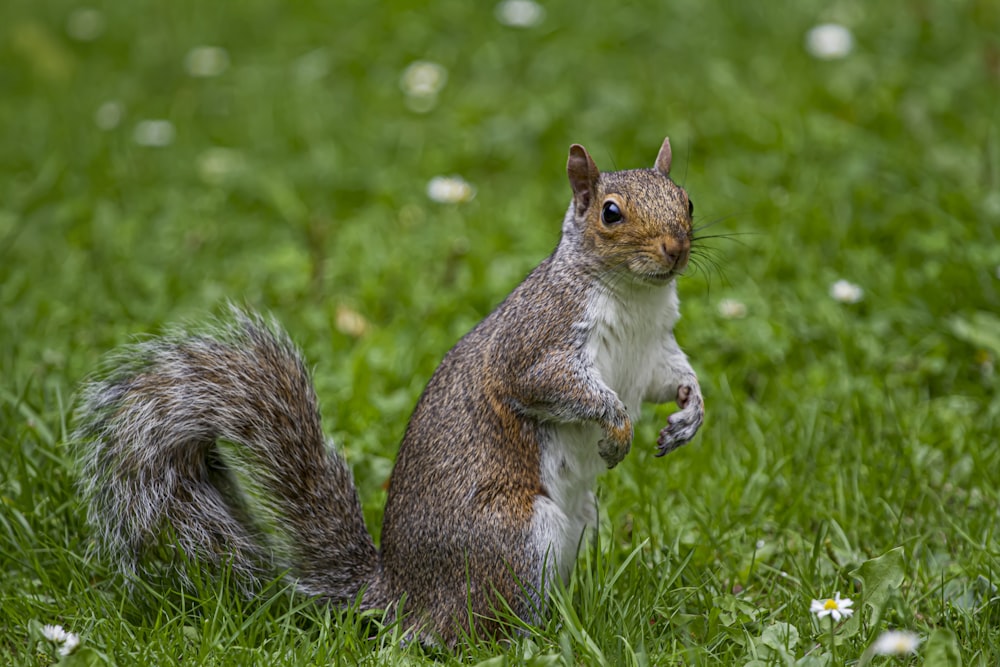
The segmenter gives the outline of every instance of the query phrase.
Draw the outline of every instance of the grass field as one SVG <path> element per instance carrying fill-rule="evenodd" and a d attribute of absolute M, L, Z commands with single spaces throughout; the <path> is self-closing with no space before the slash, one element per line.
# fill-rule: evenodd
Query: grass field
<path fill-rule="evenodd" d="M 922 640 L 915 656 L 874 657 L 870 664 L 993 665 L 1000 663 L 1000 397 L 1000 3 L 956 0 L 592 3 L 546 0 L 540 22 L 527 3 L 511 18 L 490 2 L 244 2 L 6 0 L 0 7 L 0 631 L 0 664 L 46 664 L 59 658 L 40 626 L 59 623 L 82 640 L 66 664 L 415 664 L 832 665 L 865 663 L 876 638 L 889 628 L 913 632 Z M 628 460 L 600 480 L 601 527 L 547 624 L 509 642 L 464 646 L 451 655 L 401 645 L 393 627 L 368 640 L 365 619 L 324 609 L 288 593 L 282 582 L 249 603 L 220 581 L 203 581 L 197 596 L 127 589 L 87 555 L 90 540 L 65 443 L 78 384 L 108 350 L 138 335 L 217 314 L 227 299 L 275 313 L 312 362 L 326 424 L 355 471 L 370 528 L 379 529 L 386 480 L 411 407 L 442 355 L 554 247 L 570 191 L 564 174 L 567 147 L 583 142 L 603 169 L 650 166 L 665 133 L 674 144 L 674 176 L 691 194 L 712 261 L 680 280 L 684 316 L 677 333 L 706 391 L 707 421 L 695 442 L 663 459 L 654 459 L 655 435 L 670 408 L 648 409 Z M 809 29 L 829 21 L 849 28 L 853 47 L 841 57 L 819 58 L 806 47 Z M 476 190 L 470 201 L 440 204 L 426 195 L 431 178 L 457 174 Z M 854 600 L 855 616 L 834 628 L 810 612 L 810 603 L 838 593 Z"/>

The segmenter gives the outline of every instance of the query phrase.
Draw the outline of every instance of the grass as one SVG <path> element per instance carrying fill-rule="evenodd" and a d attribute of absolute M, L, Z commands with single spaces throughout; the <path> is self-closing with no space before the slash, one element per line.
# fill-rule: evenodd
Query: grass
<path fill-rule="evenodd" d="M 1000 413 L 996 369 L 1000 343 L 1000 5 L 983 1 L 735 3 L 673 2 L 607 5 L 546 1 L 544 22 L 527 30 L 500 25 L 490 2 L 342 3 L 94 1 L 103 30 L 88 36 L 76 2 L 8 0 L 0 12 L 0 478 L 0 663 L 43 664 L 55 658 L 38 625 L 56 622 L 83 636 L 77 662 L 224 664 L 735 664 L 854 664 L 883 629 L 910 629 L 925 638 L 915 663 L 993 665 L 1000 663 Z M 684 317 L 677 332 L 706 391 L 707 421 L 695 442 L 661 460 L 653 457 L 655 433 L 670 409 L 649 409 L 629 459 L 600 480 L 601 527 L 546 624 L 510 642 L 474 644 L 447 655 L 404 646 L 391 626 L 367 640 L 371 620 L 325 609 L 289 594 L 280 582 L 250 602 L 221 581 L 205 581 L 192 596 L 150 587 L 131 594 L 87 555 L 90 540 L 65 443 L 77 383 L 116 345 L 174 322 L 204 319 L 229 298 L 276 314 L 313 362 L 326 425 L 353 466 L 370 527 L 378 531 L 386 479 L 410 409 L 443 353 L 554 247 L 569 194 L 564 168 L 569 143 L 585 143 L 602 169 L 651 165 L 664 133 L 674 144 L 674 176 L 691 194 L 714 261 L 681 281 Z M 416 59 L 441 63 L 448 79 L 426 113 L 409 109 L 399 76 Z M 805 32 L 825 20 L 849 26 L 856 46 L 845 59 L 822 61 L 804 50 Z M 810 600 L 838 592 L 855 600 L 856 615 L 835 636 L 809 613 Z M 472 202 L 448 206 L 427 200 L 425 184 L 438 174 L 459 174 L 478 190 Z M 194 78 L 184 69 L 187 53 L 203 44 L 224 47 L 230 65 L 216 77 Z M 139 146 L 134 128 L 145 119 L 169 119 L 176 134 L 166 147 Z M 863 287 L 862 301 L 842 304 L 828 295 L 838 278 Z M 717 308 L 724 298 L 745 304 L 746 317 L 727 320 Z"/>

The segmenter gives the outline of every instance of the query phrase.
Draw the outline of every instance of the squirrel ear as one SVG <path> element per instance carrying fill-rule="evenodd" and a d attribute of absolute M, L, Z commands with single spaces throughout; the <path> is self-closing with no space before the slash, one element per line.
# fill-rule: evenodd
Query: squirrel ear
<path fill-rule="evenodd" d="M 670 169 L 671 167 L 672 155 L 669 138 L 665 138 L 659 152 L 654 165 L 654 169 L 665 176 L 669 176 Z"/>
<path fill-rule="evenodd" d="M 573 144 L 570 148 L 567 166 L 567 171 L 574 196 L 577 212 L 582 213 L 589 207 L 600 173 L 594 161 L 584 147 L 578 144 Z"/>

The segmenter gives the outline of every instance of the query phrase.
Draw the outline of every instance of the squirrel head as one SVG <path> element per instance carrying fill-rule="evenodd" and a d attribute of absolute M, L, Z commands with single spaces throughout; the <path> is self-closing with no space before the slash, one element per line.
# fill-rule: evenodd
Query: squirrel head
<path fill-rule="evenodd" d="M 567 170 L 573 192 L 572 225 L 586 248 L 592 252 L 606 269 L 616 271 L 623 268 L 643 281 L 656 284 L 668 282 L 685 268 L 691 251 L 693 205 L 685 191 L 670 179 L 671 153 L 669 139 L 665 139 L 652 168 L 601 173 L 584 147 L 575 143 L 570 149 Z"/>

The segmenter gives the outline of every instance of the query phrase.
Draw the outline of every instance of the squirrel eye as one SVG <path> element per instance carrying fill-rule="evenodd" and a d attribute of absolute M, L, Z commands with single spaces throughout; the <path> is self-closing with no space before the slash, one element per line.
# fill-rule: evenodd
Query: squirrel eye
<path fill-rule="evenodd" d="M 623 221 L 623 215 L 618 205 L 612 201 L 606 201 L 603 206 L 602 211 L 602 222 L 606 225 L 611 225 L 619 223 Z"/>
<path fill-rule="evenodd" d="M 689 199 L 688 203 L 689 217 L 692 217 L 694 212 L 694 206 L 693 201 Z"/>

